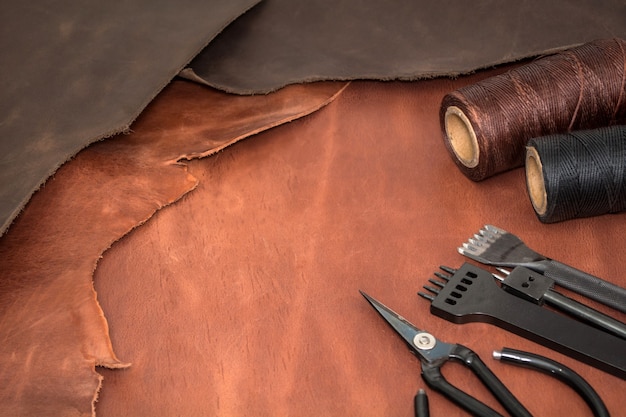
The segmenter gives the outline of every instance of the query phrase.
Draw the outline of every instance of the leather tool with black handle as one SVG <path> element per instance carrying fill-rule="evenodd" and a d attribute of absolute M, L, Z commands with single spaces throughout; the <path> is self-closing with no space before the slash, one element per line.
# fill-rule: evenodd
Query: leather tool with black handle
<path fill-rule="evenodd" d="M 460 253 L 478 262 L 489 265 L 508 267 L 523 266 L 540 273 L 552 279 L 559 285 L 622 312 L 626 313 L 626 289 L 604 280 L 542 255 L 531 249 L 518 236 L 492 225 L 486 225 L 481 230 L 460 247 L 457 249 Z"/>
<path fill-rule="evenodd" d="M 533 417 L 530 413 L 508 389 L 473 350 L 460 344 L 446 343 L 424 330 L 418 328 L 388 307 L 361 291 L 361 293 L 370 304 L 407 344 L 410 350 L 421 361 L 422 377 L 429 387 L 439 392 L 461 407 L 475 416 L 494 417 L 503 417 L 498 412 L 476 398 L 466 393 L 450 383 L 441 372 L 441 368 L 449 361 L 456 361 L 468 367 L 489 390 L 506 410 L 514 417 Z M 420 411 L 416 404 L 416 414 Z"/>
<path fill-rule="evenodd" d="M 437 295 L 420 292 L 421 296 L 431 301 L 431 313 L 454 323 L 461 324 L 471 322 L 481 322 L 490 323 L 576 359 L 620 378 L 626 380 L 626 341 L 593 327 L 527 301 L 507 292 L 496 283 L 491 273 L 475 265 L 466 263 L 459 269 L 444 268 L 451 275 L 435 274 L 445 281 L 439 285 L 443 288 L 423 287 Z"/>
<path fill-rule="evenodd" d="M 517 267 L 510 271 L 503 268 L 497 268 L 506 276 L 492 275 L 500 280 L 502 288 L 508 292 L 538 305 L 549 305 L 573 317 L 596 327 L 604 331 L 626 340 L 626 324 L 610 316 L 606 315 L 555 290 L 553 280 L 543 275 L 524 267 Z"/>

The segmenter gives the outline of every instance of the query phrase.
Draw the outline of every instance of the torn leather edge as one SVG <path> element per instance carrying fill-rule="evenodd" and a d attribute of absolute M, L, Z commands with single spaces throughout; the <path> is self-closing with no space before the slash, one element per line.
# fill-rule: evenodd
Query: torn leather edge
<path fill-rule="evenodd" d="M 414 82 L 434 79 L 439 78 L 446 78 L 455 79 L 459 77 L 472 75 L 478 72 L 503 66 L 519 63 L 524 61 L 537 59 L 579 46 L 584 43 L 577 43 L 550 48 L 539 52 L 516 56 L 512 56 L 476 67 L 464 70 L 445 72 L 427 72 L 408 75 L 385 76 L 367 75 L 356 75 L 348 77 L 310 76 L 299 79 L 287 80 L 282 84 L 269 87 L 262 87 L 257 89 L 235 88 L 223 84 L 211 82 L 204 78 L 196 72 L 191 67 L 187 66 L 180 71 L 178 75 L 182 78 L 231 94 L 242 95 L 250 95 L 269 94 L 279 90 L 290 85 L 328 81 L 347 82 L 358 80 L 387 82 L 392 81 Z"/>
<path fill-rule="evenodd" d="M 0 226 L 0 237 L 4 235 L 25 207 L 35 193 L 44 186 L 48 179 L 53 176 L 60 167 L 69 161 L 77 154 L 91 144 L 109 138 L 118 134 L 124 134 L 131 131 L 131 125 L 137 118 L 154 99 L 180 72 L 184 68 L 227 27 L 240 17 L 259 4 L 262 0 L 257 0 L 252 5 L 227 21 L 214 33 L 209 35 L 183 63 L 176 69 L 169 71 L 161 84 L 156 86 L 152 94 L 146 97 L 144 101 L 139 103 L 135 111 L 130 113 L 127 121 L 119 124 L 118 127 L 86 140 L 82 144 L 66 155 L 65 159 L 50 168 L 47 173 L 33 189 L 28 192 L 22 200 L 9 214 Z"/>
<path fill-rule="evenodd" d="M 111 242 L 107 247 L 102 250 L 102 253 L 95 263 L 91 275 L 93 293 L 95 302 L 100 314 L 106 334 L 107 343 L 112 357 L 119 362 L 117 363 L 106 362 L 94 357 L 93 371 L 99 382 L 92 401 L 92 416 L 96 417 L 96 404 L 98 400 L 99 394 L 104 382 L 104 377 L 96 371 L 95 367 L 103 367 L 109 369 L 125 369 L 133 365 L 131 362 L 123 362 L 118 359 L 116 354 L 110 337 L 108 321 L 107 322 L 106 315 L 99 302 L 97 297 L 97 293 L 93 287 L 94 275 L 95 271 L 100 260 L 109 249 L 117 242 L 147 222 L 159 211 L 175 204 L 188 194 L 194 191 L 200 183 L 198 179 L 189 172 L 187 161 L 209 157 L 220 152 L 227 147 L 265 131 L 281 125 L 301 118 L 319 111 L 332 102 L 351 84 L 347 81 L 346 84 L 326 100 L 311 109 L 305 110 L 291 116 L 280 119 L 236 137 L 220 145 L 203 152 L 184 154 L 170 160 L 166 160 L 164 164 L 182 166 L 188 177 L 194 182 L 193 186 L 170 202 L 165 203 L 156 209 L 130 229 Z"/>

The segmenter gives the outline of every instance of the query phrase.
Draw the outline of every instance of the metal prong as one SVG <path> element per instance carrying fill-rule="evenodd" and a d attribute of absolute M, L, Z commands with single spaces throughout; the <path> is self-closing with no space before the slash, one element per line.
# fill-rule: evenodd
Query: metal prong
<path fill-rule="evenodd" d="M 469 239 L 468 240 L 469 244 L 473 245 L 474 246 L 482 246 L 486 243 L 482 241 L 477 239 L 471 238 Z"/>
<path fill-rule="evenodd" d="M 486 225 L 485 224 L 484 229 L 495 235 L 501 235 L 509 233 L 507 231 L 497 227 L 493 225 Z"/>
<path fill-rule="evenodd" d="M 443 265 L 440 265 L 440 269 L 448 273 L 452 274 L 456 273 L 456 269 Z"/>
<path fill-rule="evenodd" d="M 506 278 L 502 276 L 494 273 L 493 272 L 492 276 L 501 282 L 503 282 L 505 279 Z"/>
<path fill-rule="evenodd" d="M 423 286 L 423 288 L 435 294 L 439 294 L 439 289 L 432 287 L 427 286 Z"/>
<path fill-rule="evenodd" d="M 428 294 L 422 292 L 418 292 L 417 294 L 422 297 L 432 302 L 435 300 L 435 297 L 432 296 Z"/>
<path fill-rule="evenodd" d="M 496 267 L 496 271 L 497 270 L 502 273 L 503 273 L 508 276 L 509 274 L 510 276 L 511 271 L 509 271 L 509 270 L 502 267 Z"/>
<path fill-rule="evenodd" d="M 481 229 L 479 232 L 483 239 L 491 241 L 493 241 L 499 236 L 493 232 L 487 229 Z"/>
<path fill-rule="evenodd" d="M 475 247 L 467 243 L 463 243 L 462 245 L 463 246 L 458 248 L 459 253 L 463 254 L 467 251 L 475 252 L 479 250 Z"/>
<path fill-rule="evenodd" d="M 467 249 L 477 250 L 476 249 L 473 245 L 471 245 L 468 240 L 468 242 L 463 243 L 462 246 Z"/>
<path fill-rule="evenodd" d="M 439 272 L 434 272 L 434 275 L 439 278 L 445 280 L 446 282 L 450 280 L 451 278 L 451 276 L 446 275 Z"/>
<path fill-rule="evenodd" d="M 439 288 L 443 288 L 445 287 L 445 283 L 440 282 L 433 279 L 429 279 L 428 281 L 433 284 L 439 287 Z"/>

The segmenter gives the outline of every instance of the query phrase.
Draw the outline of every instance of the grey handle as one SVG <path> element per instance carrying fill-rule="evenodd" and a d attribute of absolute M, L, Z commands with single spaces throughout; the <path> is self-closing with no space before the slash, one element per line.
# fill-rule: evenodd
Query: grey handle
<path fill-rule="evenodd" d="M 626 289 L 562 263 L 554 260 L 541 261 L 545 269 L 542 271 L 545 276 L 550 278 L 563 287 L 606 305 L 626 314 Z"/>
<path fill-rule="evenodd" d="M 589 307 L 553 290 L 548 290 L 543 296 L 543 301 L 548 304 L 584 321 L 602 329 L 623 339 L 626 339 L 626 324 Z"/>

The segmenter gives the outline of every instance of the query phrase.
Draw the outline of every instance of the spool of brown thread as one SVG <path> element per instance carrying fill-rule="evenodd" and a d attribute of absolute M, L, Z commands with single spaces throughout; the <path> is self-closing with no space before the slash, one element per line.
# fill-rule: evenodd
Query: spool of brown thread
<path fill-rule="evenodd" d="M 626 126 L 613 126 L 591 130 L 577 131 L 531 139 L 528 143 L 526 151 L 526 179 L 529 197 L 539 220 L 544 223 L 553 223 L 568 220 L 626 211 Z"/>
<path fill-rule="evenodd" d="M 592 42 L 540 58 L 502 74 L 462 88 L 444 96 L 440 111 L 440 119 L 446 147 L 462 172 L 472 180 L 479 181 L 510 169 L 523 166 L 526 142 L 532 138 L 554 134 L 626 123 L 626 41 L 619 39 L 607 39 Z"/>

